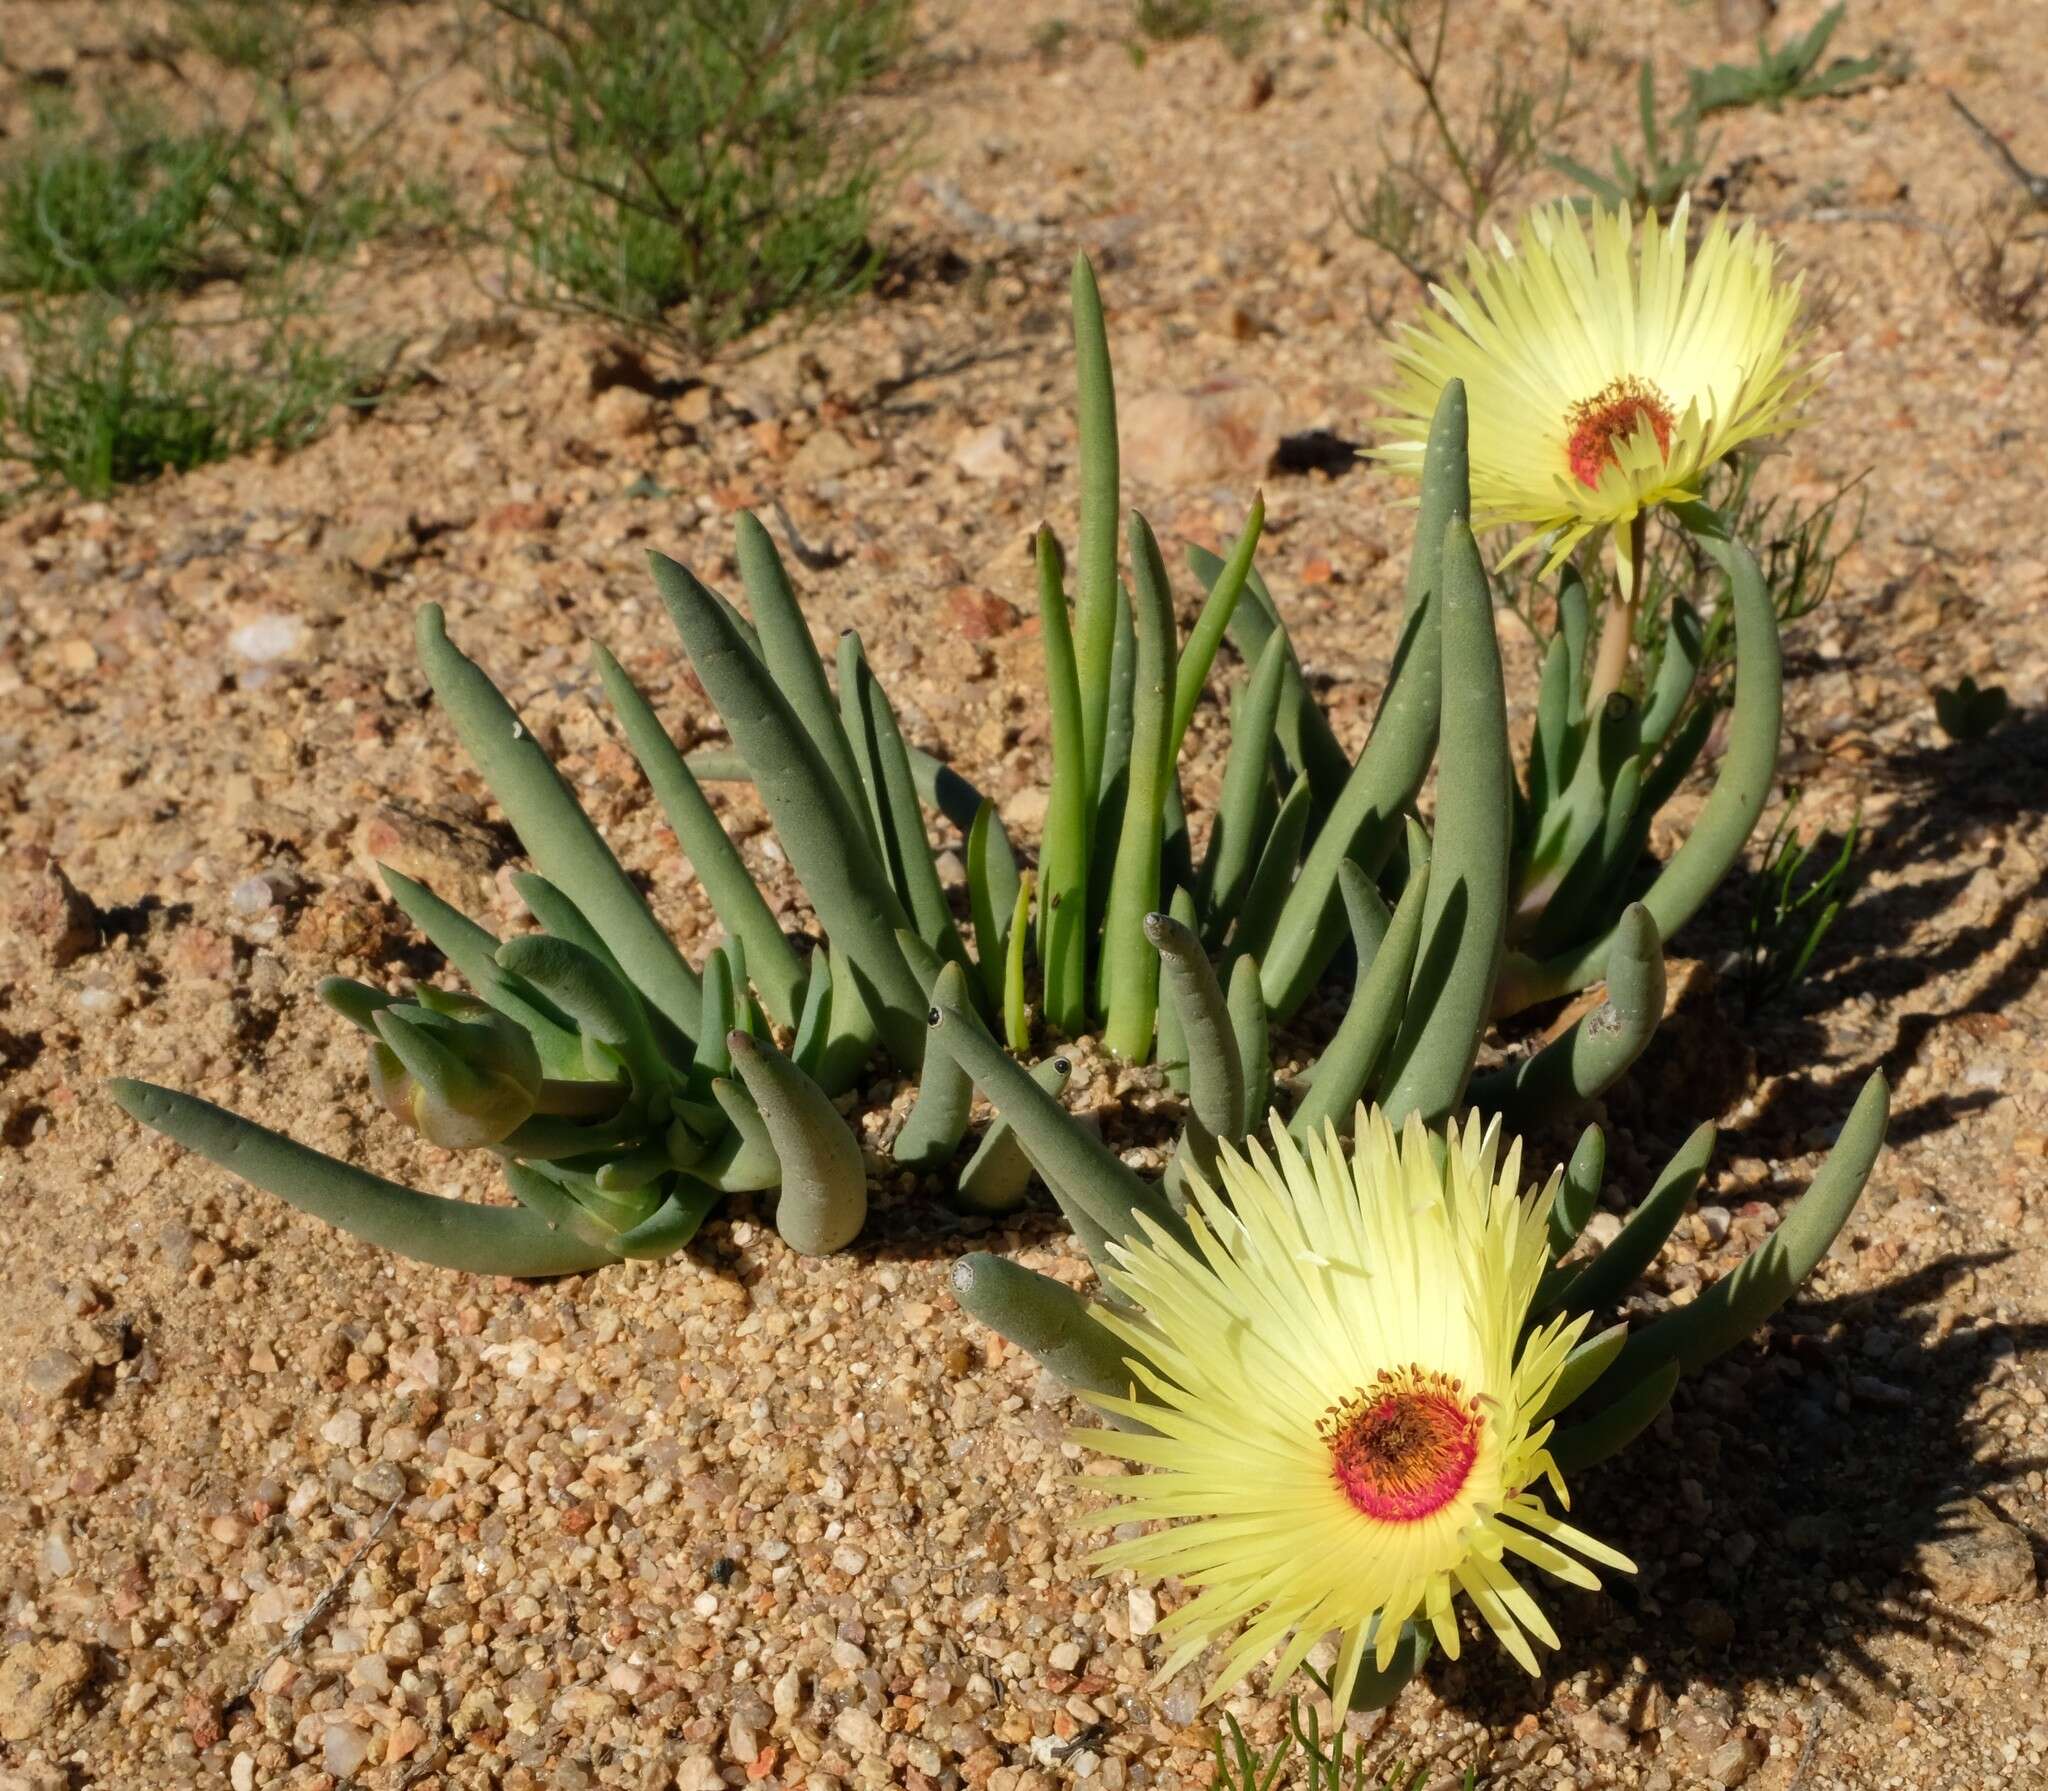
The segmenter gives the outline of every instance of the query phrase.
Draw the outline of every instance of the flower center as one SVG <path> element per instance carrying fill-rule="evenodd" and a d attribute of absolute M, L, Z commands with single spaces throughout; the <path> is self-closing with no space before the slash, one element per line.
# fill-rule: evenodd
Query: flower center
<path fill-rule="evenodd" d="M 1481 1421 L 1478 1401 L 1465 1396 L 1459 1379 L 1413 1366 L 1379 1372 L 1370 1388 L 1362 1388 L 1319 1420 L 1318 1430 L 1331 1451 L 1333 1476 L 1354 1508 L 1366 1516 L 1387 1521 L 1413 1521 L 1432 1515 L 1457 1495 L 1468 1479 L 1478 1451 Z"/>
<path fill-rule="evenodd" d="M 1673 420 L 1671 407 L 1654 385 L 1631 375 L 1616 379 L 1596 395 L 1573 405 L 1566 419 L 1572 430 L 1566 451 L 1573 474 L 1585 488 L 1596 489 L 1605 470 L 1618 463 L 1618 446 L 1636 434 L 1646 422 L 1653 431 L 1660 451 L 1668 456 Z"/>

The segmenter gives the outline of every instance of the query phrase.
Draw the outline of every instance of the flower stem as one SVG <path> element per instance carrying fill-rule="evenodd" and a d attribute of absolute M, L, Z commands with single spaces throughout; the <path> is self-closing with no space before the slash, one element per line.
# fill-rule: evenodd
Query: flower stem
<path fill-rule="evenodd" d="M 1625 677 L 1635 629 L 1636 604 L 1642 578 L 1647 512 L 1639 511 L 1629 520 L 1627 539 L 1617 556 L 1617 588 L 1608 596 L 1603 615 L 1602 628 L 1584 711 L 1589 717 L 1598 713 L 1609 695 L 1619 689 Z"/>

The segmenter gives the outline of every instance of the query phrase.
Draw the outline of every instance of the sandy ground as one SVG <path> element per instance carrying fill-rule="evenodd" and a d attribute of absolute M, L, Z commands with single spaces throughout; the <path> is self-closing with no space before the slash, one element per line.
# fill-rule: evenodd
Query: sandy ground
<path fill-rule="evenodd" d="M 801 1261 L 737 1200 L 682 1258 L 545 1286 L 480 1282 L 385 1259 L 138 1132 L 98 1090 L 117 1071 L 177 1082 L 388 1173 L 475 1196 L 490 1177 L 370 1116 L 357 1046 L 311 996 L 319 975 L 414 979 L 435 961 L 369 882 L 374 851 L 504 920 L 513 847 L 409 660 L 411 610 L 432 599 L 538 728 L 689 950 L 711 921 L 598 709 L 581 639 L 604 637 L 690 740 L 714 731 L 639 569 L 651 545 L 726 577 L 733 509 L 778 501 L 833 565 L 801 580 L 820 638 L 856 625 L 917 742 L 943 748 L 1031 834 L 1046 745 L 1025 544 L 1032 525 L 1074 521 L 1064 275 L 1077 245 L 1098 258 L 1125 396 L 1233 379 L 1267 389 L 1279 428 L 1368 440 L 1387 362 L 1374 319 L 1415 302 L 1401 275 L 1334 219 L 1332 173 L 1371 162 L 1407 103 L 1358 41 L 1282 10 L 1241 63 L 1205 39 L 1132 60 L 1117 7 L 969 1 L 929 18 L 929 56 L 880 105 L 925 133 L 886 220 L 897 261 L 879 292 L 792 342 L 686 369 L 632 362 L 585 325 L 498 311 L 484 270 L 415 248 L 369 252 L 337 285 L 338 314 L 399 336 L 417 381 L 300 453 L 223 465 L 96 504 L 45 498 L 0 519 L 0 818 L 11 874 L 0 956 L 0 1586 L 0 1786 L 93 1786 L 908 1787 L 1203 1784 L 1209 1770 L 1194 1675 L 1158 1688 L 1153 1623 L 1181 1594 L 1087 1571 L 1065 1527 L 1078 1406 L 951 1304 L 944 1273 L 971 1227 L 877 1157 L 875 1218 L 846 1256 Z M 2048 1627 L 2036 1589 L 2048 1430 L 2048 995 L 2044 995 L 2044 368 L 2037 345 L 1960 305 L 1939 245 L 2000 178 L 1941 98 L 1951 85 L 2047 166 L 2048 10 L 1948 0 L 1882 12 L 1914 78 L 1839 102 L 1728 116 L 1714 158 L 1832 300 L 1823 345 L 1842 357 L 1813 427 L 1764 476 L 1803 502 L 1868 469 L 1869 523 L 1828 604 L 1792 633 L 1785 768 L 1814 824 L 1866 818 L 1869 881 L 1794 1000 L 1751 1020 L 1722 972 L 1742 911 L 1729 893 L 1678 940 L 1673 1019 L 1608 1109 L 1617 1202 L 1704 1117 L 1724 1126 L 1706 1205 L 1651 1278 L 1663 1295 L 1723 1270 L 1805 1181 L 1871 1067 L 1894 1079 L 1893 1141 L 1843 1242 L 1771 1335 L 1687 1386 L 1652 1436 L 1577 1490 L 1586 1523 L 1644 1565 L 1603 1597 L 1552 1597 L 1565 1644 L 1534 1682 L 1482 1647 L 1355 1726 L 1373 1765 L 1512 1786 L 2019 1787 L 2048 1783 Z M 1359 742 L 1383 677 L 1408 526 L 1395 482 L 1364 466 L 1269 477 L 1265 566 L 1348 745 Z M 1571 145 L 1596 154 L 1641 52 L 1675 68 L 1735 51 L 1700 5 L 1612 20 Z M 120 59 L 119 8 L 0 4 L 14 65 L 103 74 Z M 1214 543 L 1236 526 L 1257 473 L 1130 491 L 1162 530 Z M 404 126 L 492 191 L 480 92 L 458 77 Z M 1971 747 L 1939 734 L 1927 688 L 1967 673 L 2008 686 L 2014 715 Z M 1080 1284 L 1088 1273 L 1048 1211 L 974 1237 Z M 1204 707 L 1187 774 L 1198 799 L 1220 775 L 1221 711 Z M 1285 1711 L 1258 1677 L 1228 1707 L 1269 1738 Z M 76 938 L 51 914 L 46 853 L 82 895 Z M 771 882 L 774 845 L 738 797 L 726 812 Z M 1509 643 L 1518 716 L 1534 694 L 1527 646 Z M 883 1087 L 863 1122 L 878 1153 L 892 1124 Z M 1459 91 L 1484 75 L 1481 45 L 1458 42 Z M 1868 48 L 1880 13 L 1863 6 L 1841 47 Z"/>

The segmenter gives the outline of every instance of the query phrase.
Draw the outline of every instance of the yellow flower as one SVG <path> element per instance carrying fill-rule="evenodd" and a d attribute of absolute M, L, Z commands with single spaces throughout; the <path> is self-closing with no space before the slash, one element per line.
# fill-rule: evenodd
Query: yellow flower
<path fill-rule="evenodd" d="M 1586 1321 L 1552 1319 L 1518 1342 L 1546 1259 L 1546 1218 L 1558 1184 L 1522 1196 L 1518 1141 L 1499 1165 L 1500 1127 L 1453 1127 L 1446 1150 L 1412 1117 L 1399 1140 L 1379 1110 L 1360 1107 L 1351 1161 L 1332 1127 L 1301 1153 L 1276 1121 L 1273 1158 L 1253 1140 L 1250 1160 L 1223 1149 L 1220 1194 L 1193 1177 L 1192 1253 L 1155 1228 L 1120 1252 L 1106 1279 L 1136 1310 L 1101 1309 L 1097 1316 L 1132 1350 L 1131 1372 L 1158 1403 L 1097 1397 L 1101 1410 L 1149 1426 L 1149 1432 L 1080 1431 L 1079 1441 L 1149 1470 L 1083 1482 L 1112 1496 L 1090 1525 L 1178 1520 L 1103 1549 L 1092 1559 L 1152 1577 L 1177 1576 L 1200 1590 L 1159 1626 L 1177 1643 L 1159 1676 L 1175 1674 L 1215 1638 L 1241 1629 L 1207 1695 L 1218 1696 L 1286 1635 L 1275 1683 L 1289 1676 L 1324 1632 L 1343 1631 L 1332 1695 L 1345 1708 L 1369 1646 L 1384 1671 L 1410 1617 L 1420 1620 L 1453 1658 L 1459 1653 L 1458 1592 L 1524 1667 L 1537 1670 L 1530 1636 L 1555 1647 L 1554 1630 L 1507 1565 L 1510 1556 L 1581 1587 L 1598 1581 L 1577 1555 L 1631 1572 L 1629 1560 L 1562 1521 L 1533 1489 L 1543 1480 L 1566 1503 L 1540 1414 Z"/>
<path fill-rule="evenodd" d="M 1399 377 L 1380 397 L 1397 411 L 1379 455 L 1419 474 L 1430 417 L 1447 381 L 1463 379 L 1470 410 L 1470 466 L 1474 526 L 1524 525 L 1535 531 L 1508 559 L 1553 536 L 1548 572 L 1594 529 L 1615 528 L 1623 593 L 1635 589 L 1632 531 L 1618 528 L 1651 507 L 1698 498 L 1703 473 L 1740 444 L 1797 427 L 1822 365 L 1798 359 L 1803 342 L 1792 333 L 1801 282 L 1776 278 L 1774 247 L 1748 223 L 1734 231 L 1717 215 L 1688 267 L 1686 201 L 1665 225 L 1647 222 L 1639 237 L 1627 212 L 1596 209 L 1588 219 L 1566 204 L 1530 213 L 1515 244 L 1497 231 L 1495 251 L 1468 250 L 1467 280 L 1434 289 L 1442 310 L 1403 328 L 1392 349 Z"/>

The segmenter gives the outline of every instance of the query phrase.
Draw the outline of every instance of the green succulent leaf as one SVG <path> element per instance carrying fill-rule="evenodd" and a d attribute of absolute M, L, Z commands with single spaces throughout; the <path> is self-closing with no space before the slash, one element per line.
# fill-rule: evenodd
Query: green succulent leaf
<path fill-rule="evenodd" d="M 1146 520 L 1134 513 L 1130 524 L 1130 549 L 1134 572 L 1133 614 L 1136 637 L 1129 780 L 1123 809 L 1121 835 L 1111 867 L 1108 906 L 1103 924 L 1102 969 L 1103 1042 L 1111 1052 L 1142 1062 L 1152 1051 L 1158 993 L 1159 963 L 1144 935 L 1144 920 L 1160 901 L 1164 803 L 1171 774 L 1173 676 L 1176 634 L 1171 595 L 1156 541 Z"/>
<path fill-rule="evenodd" d="M 1126 1364 L 1132 1352 L 1100 1322 L 1084 1299 L 1058 1281 L 988 1253 L 975 1253 L 957 1260 L 951 1272 L 951 1290 L 965 1311 L 1021 1348 L 1076 1392 L 1149 1404 L 1151 1398 Z M 1111 1421 L 1124 1428 L 1137 1428 L 1136 1421 L 1114 1414 Z"/>
<path fill-rule="evenodd" d="M 132 1117 L 268 1193 L 373 1245 L 428 1264 L 480 1274 L 540 1278 L 580 1272 L 616 1259 L 608 1246 L 557 1228 L 528 1211 L 442 1199 L 356 1169 L 203 1100 L 130 1079 L 118 1079 L 107 1085 L 115 1101 Z"/>
<path fill-rule="evenodd" d="M 1668 1363 L 1690 1373 L 1751 1336 L 1799 1289 L 1839 1233 L 1864 1189 L 1883 1143 L 1889 1112 L 1888 1087 L 1881 1073 L 1867 1079 L 1832 1150 L 1804 1196 L 1792 1206 L 1769 1239 L 1690 1304 L 1663 1317 L 1632 1336 L 1613 1370 L 1618 1380 L 1651 1375 Z"/>
<path fill-rule="evenodd" d="M 1423 464 L 1415 550 L 1410 561 L 1402 636 L 1385 696 L 1366 745 L 1304 862 L 1266 951 L 1260 953 L 1267 1005 L 1283 1019 L 1298 1010 L 1343 940 L 1344 922 L 1336 881 L 1338 864 L 1347 858 L 1376 875 L 1398 839 L 1401 815 L 1415 799 L 1436 746 L 1445 681 L 1439 589 L 1448 522 L 1470 516 L 1466 402 L 1462 382 L 1453 379 L 1445 387 L 1432 422 Z M 1482 684 L 1478 709 L 1487 708 Z"/>
<path fill-rule="evenodd" d="M 633 753 L 722 927 L 746 946 L 753 979 L 770 1014 L 779 1025 L 792 1026 L 799 1012 L 804 973 L 800 962 L 753 877 L 654 710 L 610 653 L 597 645 L 592 651 L 601 679 Z"/>
<path fill-rule="evenodd" d="M 1326 1124 L 1334 1124 L 1341 1136 L 1351 1135 L 1357 1103 L 1362 1099 L 1400 1025 L 1422 931 L 1431 876 L 1430 843 L 1418 823 L 1409 822 L 1410 876 L 1376 950 L 1359 952 L 1359 974 L 1350 1006 L 1315 1068 L 1309 1087 L 1288 1126 L 1299 1142 Z M 1355 899 L 1365 874 L 1348 863 L 1341 872 Z"/>
<path fill-rule="evenodd" d="M 1397 1128 L 1411 1111 L 1436 1124 L 1460 1104 L 1487 1020 L 1505 939 L 1512 812 L 1506 706 L 1490 590 L 1470 528 L 1459 518 L 1448 525 L 1442 547 L 1442 674 L 1444 691 L 1458 691 L 1457 702 L 1445 702 L 1429 889 L 1408 1005 L 1391 1051 L 1382 1106 Z"/>
<path fill-rule="evenodd" d="M 462 742 L 540 872 L 582 912 L 632 984 L 682 1039 L 689 1039 L 699 1004 L 698 980 L 516 712 L 482 670 L 449 642 L 439 605 L 426 605 L 418 612 L 416 635 L 421 665 Z"/>
<path fill-rule="evenodd" d="M 867 1212 L 866 1171 L 859 1143 L 821 1088 L 770 1042 L 736 1029 L 729 1035 L 728 1046 L 740 1076 L 760 1112 L 782 1170 L 775 1222 L 778 1232 L 792 1248 L 806 1255 L 826 1254 L 844 1247 L 858 1234 Z"/>
<path fill-rule="evenodd" d="M 959 1177 L 953 1204 L 963 1212 L 994 1216 L 1010 1213 L 1022 1205 L 1033 1167 L 1008 1119 L 998 1113 L 991 1121 Z M 1056 1099 L 1063 1094 L 1072 1069 L 1071 1060 L 1062 1055 L 1044 1060 L 1029 1070 L 1032 1080 Z"/>
<path fill-rule="evenodd" d="M 852 800 L 782 690 L 781 677 L 753 655 L 716 602 L 687 569 L 657 553 L 650 558 L 661 595 L 699 678 L 748 763 L 790 861 L 833 943 L 835 984 L 858 983 L 891 1054 L 905 1068 L 914 1069 L 921 1060 L 923 995 L 895 937 L 911 925 L 874 849 L 856 772 Z M 844 742 L 834 714 L 832 730 Z"/>

